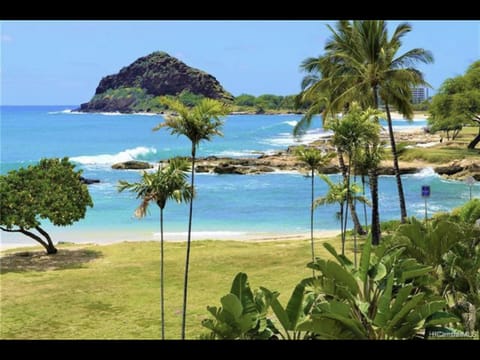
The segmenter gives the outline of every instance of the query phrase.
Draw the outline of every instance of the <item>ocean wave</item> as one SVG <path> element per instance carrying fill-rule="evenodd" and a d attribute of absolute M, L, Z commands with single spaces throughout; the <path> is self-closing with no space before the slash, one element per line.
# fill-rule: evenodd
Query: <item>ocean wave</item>
<path fill-rule="evenodd" d="M 138 160 L 152 154 L 156 154 L 157 150 L 151 147 L 147 148 L 147 147 L 140 146 L 132 149 L 127 149 L 118 153 L 114 154 L 105 154 L 81 156 L 71 157 L 70 159 L 75 162 L 85 165 L 109 165 L 115 163 L 128 161 L 133 160 Z"/>
<path fill-rule="evenodd" d="M 265 139 L 259 142 L 270 145 L 279 146 L 301 145 L 305 145 L 313 142 L 314 141 L 319 140 L 331 136 L 332 132 L 329 131 L 325 132 L 322 130 L 310 130 L 305 134 L 300 137 L 296 138 L 290 133 L 280 133 L 277 137 Z"/>
<path fill-rule="evenodd" d="M 71 109 L 63 109 L 65 110 L 57 111 L 52 111 L 48 112 L 49 115 L 64 114 L 74 114 L 78 115 L 81 114 L 85 114 L 81 112 L 74 111 Z"/>
<path fill-rule="evenodd" d="M 437 174 L 432 167 L 427 167 L 418 172 L 414 174 L 410 175 L 411 176 L 415 178 L 426 178 L 433 177 L 437 178 L 441 176 Z"/>
<path fill-rule="evenodd" d="M 298 121 L 293 120 L 291 121 L 286 121 L 281 123 L 283 124 L 287 124 L 293 127 L 295 127 L 298 123 Z"/>
<path fill-rule="evenodd" d="M 238 151 L 230 150 L 225 150 L 220 152 L 216 153 L 216 156 L 223 157 L 251 157 L 261 155 L 264 153 L 262 151 L 254 150 L 242 150 Z"/>

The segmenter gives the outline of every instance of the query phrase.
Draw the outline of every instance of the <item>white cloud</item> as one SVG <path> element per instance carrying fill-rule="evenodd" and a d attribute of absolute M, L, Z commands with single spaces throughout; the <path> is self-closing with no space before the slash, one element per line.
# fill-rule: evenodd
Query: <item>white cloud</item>
<path fill-rule="evenodd" d="M 11 42 L 13 41 L 13 37 L 7 34 L 1 34 L 1 35 L 0 39 L 2 43 L 6 43 Z"/>

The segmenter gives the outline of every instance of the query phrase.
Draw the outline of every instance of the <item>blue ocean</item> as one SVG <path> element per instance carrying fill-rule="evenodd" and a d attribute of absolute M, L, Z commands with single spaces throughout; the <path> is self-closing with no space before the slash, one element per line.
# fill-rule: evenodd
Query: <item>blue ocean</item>
<path fill-rule="evenodd" d="M 58 228 L 46 223 L 45 228 L 52 233 L 54 241 L 97 242 L 113 240 L 155 239 L 159 230 L 158 209 L 153 205 L 145 219 L 135 219 L 133 213 L 139 202 L 131 192 L 117 193 L 118 180 L 137 181 L 140 176 L 140 171 L 111 169 L 112 163 L 134 159 L 152 162 L 178 155 L 189 156 L 190 146 L 188 139 L 171 135 L 166 129 L 153 133 L 152 128 L 163 120 L 160 115 L 144 114 L 131 115 L 111 113 L 88 114 L 71 112 L 77 106 L 2 106 L 1 111 L 1 174 L 36 162 L 43 157 L 69 157 L 87 178 L 99 179 L 101 183 L 88 186 L 95 206 L 88 209 L 86 218 L 68 227 Z M 226 239 L 240 234 L 265 233 L 300 233 L 309 231 L 309 215 L 310 181 L 301 174 L 290 172 L 276 172 L 262 175 L 224 175 L 200 174 L 196 177 L 197 197 L 194 206 L 193 230 L 197 237 Z M 227 117 L 223 128 L 224 136 L 201 144 L 198 152 L 198 156 L 257 156 L 262 153 L 273 153 L 298 143 L 292 136 L 293 127 L 301 117 L 300 115 L 232 115 Z M 425 203 L 421 196 L 421 185 L 430 185 L 433 192 L 427 203 L 429 213 L 450 210 L 469 199 L 469 188 L 463 182 L 443 180 L 429 168 L 419 173 L 404 176 L 404 187 L 409 215 L 423 217 Z M 384 175 L 379 180 L 381 221 L 399 218 L 398 200 L 394 177 Z M 187 228 L 188 205 L 170 202 L 165 209 L 165 228 L 167 239 L 182 237 Z M 336 216 L 337 206 L 332 205 L 318 208 L 315 216 L 316 230 L 334 230 L 340 227 Z M 1 232 L 2 244 L 31 244 L 31 240 L 20 235 Z M 319 117 L 312 128 L 300 142 L 309 142 L 324 134 Z M 402 119 L 394 119 L 394 128 L 421 127 L 427 125 L 424 120 L 407 121 Z M 325 194 L 327 187 L 322 180 L 316 179 L 316 196 Z M 480 185 L 474 185 L 474 194 L 478 196 Z M 339 175 L 331 175 L 334 181 L 339 180 Z"/>

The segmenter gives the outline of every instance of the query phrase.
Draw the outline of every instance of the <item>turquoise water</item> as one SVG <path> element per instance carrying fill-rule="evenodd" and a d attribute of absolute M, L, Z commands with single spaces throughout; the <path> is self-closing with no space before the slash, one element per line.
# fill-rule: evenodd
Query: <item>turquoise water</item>
<path fill-rule="evenodd" d="M 127 240 L 139 233 L 146 237 L 158 232 L 158 209 L 153 206 L 148 216 L 140 221 L 132 217 L 138 201 L 132 193 L 117 193 L 116 186 L 118 180 L 137 181 L 140 175 L 139 171 L 120 171 L 109 168 L 115 162 L 136 159 L 154 162 L 174 155 L 189 155 L 190 143 L 183 137 L 172 136 L 167 131 L 151 132 L 152 128 L 163 119 L 156 115 L 86 114 L 68 112 L 76 106 L 47 106 L 41 107 L 1 107 L 1 173 L 33 163 L 44 157 L 70 157 L 87 178 L 98 178 L 102 183 L 88 186 L 95 206 L 88 210 L 86 218 L 67 228 L 59 229 L 47 224 L 46 227 L 56 235 L 76 240 L 88 232 L 115 232 Z M 257 175 L 222 175 L 200 174 L 196 177 L 197 198 L 194 204 L 193 231 L 206 237 L 219 234 L 225 237 L 235 233 L 306 232 L 309 228 L 309 213 L 310 181 L 299 173 L 278 173 Z M 261 152 L 272 153 L 296 143 L 291 134 L 294 125 L 300 119 L 300 115 L 239 115 L 227 117 L 223 131 L 225 136 L 216 138 L 213 142 L 201 143 L 198 156 L 256 156 Z M 460 182 L 443 180 L 428 169 L 418 174 L 403 176 L 409 215 L 424 216 L 424 202 L 420 195 L 421 185 L 431 185 L 432 195 L 428 202 L 428 212 L 449 210 L 469 199 L 469 187 Z M 380 212 L 382 220 L 399 218 L 399 210 L 394 177 L 382 176 L 380 180 Z M 188 206 L 172 203 L 167 204 L 165 216 L 167 234 L 186 232 Z M 335 217 L 336 205 L 320 207 L 316 212 L 316 228 L 320 230 L 338 229 L 339 225 Z M 394 122 L 395 128 L 422 127 L 427 124 L 421 120 L 410 123 L 397 118 Z M 316 119 L 315 130 L 310 131 L 302 141 L 307 142 L 321 136 L 320 119 Z M 18 235 L 1 233 L 3 243 L 30 241 Z M 316 179 L 316 195 L 320 196 L 326 192 L 326 184 Z M 474 194 L 478 196 L 480 185 L 474 185 Z M 331 175 L 335 181 L 339 175 Z"/>

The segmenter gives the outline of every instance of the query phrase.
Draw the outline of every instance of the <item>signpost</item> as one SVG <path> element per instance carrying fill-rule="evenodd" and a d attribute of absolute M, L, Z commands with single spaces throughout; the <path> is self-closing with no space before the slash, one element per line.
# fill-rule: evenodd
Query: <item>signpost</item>
<path fill-rule="evenodd" d="M 421 194 L 425 201 L 425 224 L 427 221 L 427 215 L 428 217 L 427 210 L 427 200 L 429 196 L 430 198 L 430 186 L 426 185 L 423 185 L 421 190 Z"/>
<path fill-rule="evenodd" d="M 472 186 L 475 182 L 475 179 L 471 176 L 467 177 L 464 181 L 468 186 L 469 184 L 470 192 L 470 200 L 472 200 Z"/>

